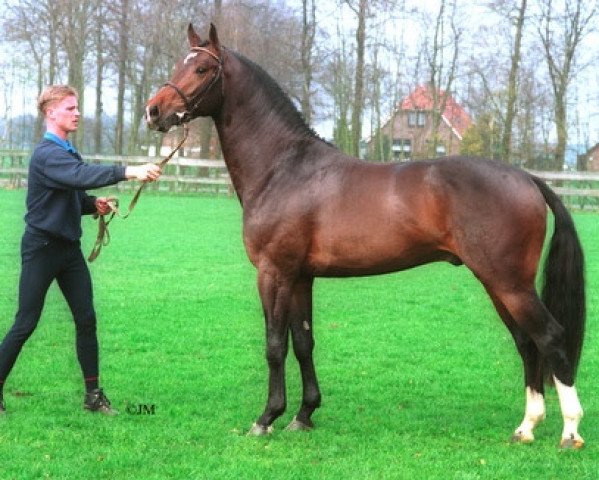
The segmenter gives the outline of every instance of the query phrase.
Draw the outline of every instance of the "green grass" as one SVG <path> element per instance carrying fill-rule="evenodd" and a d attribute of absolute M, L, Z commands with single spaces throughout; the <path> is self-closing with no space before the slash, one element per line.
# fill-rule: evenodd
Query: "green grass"
<path fill-rule="evenodd" d="M 599 302 L 599 216 L 579 213 L 575 217 L 587 255 L 589 310 L 588 333 L 577 385 L 586 414 L 580 429 L 588 444 L 580 453 L 557 449 L 562 424 L 555 392 L 548 392 L 548 418 L 536 431 L 537 440 L 531 446 L 511 445 L 507 440 L 523 415 L 524 399 L 520 361 L 511 340 L 480 285 L 467 270 L 439 263 L 387 276 L 315 282 L 315 359 L 324 401 L 313 417 L 317 427 L 311 433 L 282 431 L 300 404 L 299 370 L 291 353 L 288 362 L 288 411 L 277 421 L 274 435 L 264 438 L 248 438 L 244 434 L 262 411 L 266 396 L 267 367 L 263 357 L 264 333 L 253 268 L 246 258 L 241 241 L 241 210 L 235 199 L 144 195 L 131 218 L 112 222 L 112 242 L 91 267 L 99 322 L 103 387 L 122 414 L 112 419 L 82 412 L 82 385 L 74 351 L 74 329 L 68 310 L 56 287 L 50 290 L 40 325 L 24 349 L 4 390 L 9 414 L 0 419 L 0 479 L 163 479 L 170 478 L 193 479 L 523 479 L 597 478 L 599 462 L 598 314 Z M 23 228 L 24 191 L 0 191 L 0 271 L 0 337 L 9 328 L 14 318 L 19 270 L 19 243 Z M 88 253 L 95 237 L 96 224 L 85 218 L 84 250 Z M 155 407 L 154 415 L 132 415 L 126 411 L 139 404 Z"/>

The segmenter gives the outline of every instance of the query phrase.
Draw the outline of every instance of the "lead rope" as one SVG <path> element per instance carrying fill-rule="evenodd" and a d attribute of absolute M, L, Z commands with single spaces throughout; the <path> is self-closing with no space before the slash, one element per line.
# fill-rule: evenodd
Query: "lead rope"
<path fill-rule="evenodd" d="M 140 197 L 142 191 L 145 187 L 148 181 L 142 181 L 130 203 L 127 212 L 122 214 L 118 208 L 119 204 L 118 199 L 111 199 L 106 202 L 111 211 L 109 214 L 103 215 L 94 214 L 94 217 L 98 219 L 98 232 L 94 246 L 88 258 L 89 263 L 94 261 L 99 255 L 103 246 L 110 244 L 110 235 L 108 226 L 116 215 L 124 219 L 128 218 L 136 205 Z M 184 133 L 183 137 L 179 143 L 169 155 L 156 164 L 162 169 L 182 147 L 188 136 L 189 128 L 188 123 L 183 124 Z"/>

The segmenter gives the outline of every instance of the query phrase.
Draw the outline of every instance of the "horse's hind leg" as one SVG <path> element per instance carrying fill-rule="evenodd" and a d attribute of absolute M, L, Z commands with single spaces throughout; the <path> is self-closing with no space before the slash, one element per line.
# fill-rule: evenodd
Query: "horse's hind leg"
<path fill-rule="evenodd" d="M 550 372 L 554 378 L 564 421 L 564 428 L 562 434 L 561 446 L 568 448 L 580 448 L 584 445 L 584 441 L 578 432 L 578 426 L 583 413 L 574 384 L 574 369 L 568 360 L 565 351 L 564 330 L 547 310 L 533 289 L 517 292 L 494 292 L 493 296 L 499 299 L 520 329 L 533 340 L 541 356 L 545 359 Z"/>
<path fill-rule="evenodd" d="M 303 388 L 302 403 L 299 412 L 287 428 L 291 430 L 305 430 L 314 427 L 310 416 L 320 405 L 321 397 L 312 356 L 314 345 L 312 326 L 312 294 L 313 278 L 306 278 L 298 281 L 293 290 L 289 315 L 294 352 L 300 366 Z"/>
<path fill-rule="evenodd" d="M 520 328 L 504 305 L 489 291 L 497 311 L 512 335 L 519 353 L 523 361 L 526 397 L 526 406 L 523 420 L 513 433 L 512 438 L 513 442 L 531 443 L 534 439 L 533 429 L 545 418 L 545 409 L 543 375 L 543 363 L 537 347 L 530 336 Z"/>

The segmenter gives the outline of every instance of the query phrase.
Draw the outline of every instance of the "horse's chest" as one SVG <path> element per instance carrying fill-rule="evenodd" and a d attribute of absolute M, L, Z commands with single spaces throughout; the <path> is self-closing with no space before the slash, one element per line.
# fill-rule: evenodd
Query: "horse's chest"
<path fill-rule="evenodd" d="M 243 237 L 245 248 L 250 261 L 256 266 L 265 261 L 269 263 L 284 266 L 294 266 L 302 262 L 307 253 L 310 235 L 308 222 L 304 222 L 292 217 L 276 217 L 272 216 L 268 218 L 262 217 L 262 221 L 256 221 L 251 219 L 244 221 Z"/>

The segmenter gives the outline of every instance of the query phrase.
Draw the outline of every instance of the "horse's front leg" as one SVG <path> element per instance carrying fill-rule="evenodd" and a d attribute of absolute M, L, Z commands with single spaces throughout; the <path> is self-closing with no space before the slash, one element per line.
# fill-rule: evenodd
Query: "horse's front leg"
<path fill-rule="evenodd" d="M 287 428 L 291 430 L 304 430 L 311 429 L 313 425 L 311 418 L 312 413 L 320 406 L 321 397 L 312 356 L 314 345 L 312 325 L 312 296 L 313 278 L 303 278 L 296 282 L 292 292 L 291 305 L 289 314 L 291 331 L 295 355 L 299 363 L 301 372 L 303 389 L 302 403 L 299 412 Z"/>
<path fill-rule="evenodd" d="M 289 324 L 288 314 L 291 294 L 291 282 L 285 279 L 277 272 L 272 269 L 260 269 L 258 275 L 258 286 L 265 316 L 266 332 L 266 354 L 269 370 L 269 379 L 268 398 L 265 410 L 249 431 L 249 435 L 264 435 L 272 432 L 272 423 L 284 412 L 286 407 L 285 362 L 288 350 Z"/>

